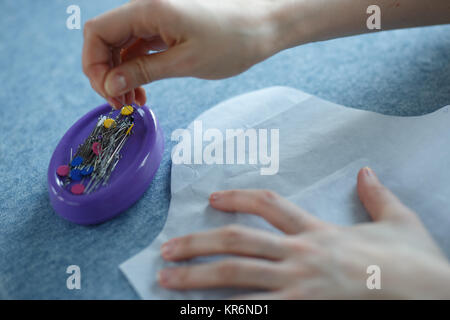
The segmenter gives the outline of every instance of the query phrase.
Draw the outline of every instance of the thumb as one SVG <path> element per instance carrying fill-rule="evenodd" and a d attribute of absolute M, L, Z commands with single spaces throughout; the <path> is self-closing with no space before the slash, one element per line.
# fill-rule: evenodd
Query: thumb
<path fill-rule="evenodd" d="M 165 51 L 146 55 L 142 55 L 130 60 L 126 61 L 109 71 L 105 78 L 104 88 L 108 96 L 115 97 L 122 95 L 145 84 L 158 80 L 178 76 L 180 75 L 180 69 L 176 67 L 179 65 L 180 57 L 178 47 L 174 47 Z"/>
<path fill-rule="evenodd" d="M 380 182 L 372 169 L 365 167 L 359 171 L 358 175 L 357 190 L 360 199 L 374 221 L 388 220 L 395 221 L 402 221 L 416 219 L 415 214 L 408 208 L 388 189 L 383 185 Z"/>

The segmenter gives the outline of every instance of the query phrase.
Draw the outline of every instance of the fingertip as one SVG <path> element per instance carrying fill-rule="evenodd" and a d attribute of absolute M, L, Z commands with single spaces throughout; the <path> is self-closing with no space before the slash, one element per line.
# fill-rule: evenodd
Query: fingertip
<path fill-rule="evenodd" d="M 124 100 L 126 105 L 130 105 L 135 102 L 135 91 L 133 90 L 128 91 L 125 95 L 124 94 L 125 98 Z"/>
<path fill-rule="evenodd" d="M 167 273 L 168 273 L 164 268 L 157 273 L 157 281 L 161 287 L 167 288 L 168 286 L 168 277 Z"/>
<path fill-rule="evenodd" d="M 360 170 L 360 174 L 361 174 L 363 178 L 370 179 L 376 178 L 376 177 L 375 173 L 373 169 L 367 166 Z"/>
<path fill-rule="evenodd" d="M 374 171 L 374 170 L 367 166 L 359 170 L 357 180 L 359 189 L 364 190 L 365 187 L 379 183 L 379 181 Z"/>
<path fill-rule="evenodd" d="M 141 106 L 145 105 L 147 99 L 146 94 L 146 92 L 144 88 L 140 87 L 135 89 L 135 101 L 137 105 L 141 107 Z"/>
<path fill-rule="evenodd" d="M 170 241 L 163 244 L 160 249 L 161 255 L 162 256 L 164 260 L 169 261 L 173 260 L 173 247 Z"/>
<path fill-rule="evenodd" d="M 211 194 L 209 198 L 209 203 L 212 205 L 210 206 L 216 207 L 219 199 L 220 197 L 220 196 L 219 192 L 215 192 Z"/>
<path fill-rule="evenodd" d="M 104 88 L 108 96 L 110 96 L 115 97 L 124 95 L 125 94 L 129 91 L 128 86 L 128 82 L 126 77 L 124 73 L 123 73 L 119 71 L 113 70 L 106 76 Z"/>
<path fill-rule="evenodd" d="M 111 107 L 112 108 L 114 109 L 115 108 L 113 102 L 111 100 L 107 99 L 107 102 Z"/>
<path fill-rule="evenodd" d="M 358 182 L 362 181 L 360 182 L 362 182 L 363 177 L 364 178 L 365 171 L 367 167 L 364 167 L 360 169 L 357 176 L 358 178 Z"/>
<path fill-rule="evenodd" d="M 215 192 L 210 195 L 209 200 L 210 205 L 214 208 L 223 211 L 230 212 L 234 212 L 236 211 L 231 208 L 230 207 L 230 202 L 225 199 L 227 195 L 227 191 L 218 191 L 220 192 Z"/>
<path fill-rule="evenodd" d="M 111 102 L 112 100 L 113 105 L 112 105 L 115 110 L 117 110 L 121 109 L 124 103 L 124 101 L 123 97 L 116 98 L 112 97 L 114 98 L 111 98 Z"/>
<path fill-rule="evenodd" d="M 373 170 L 370 168 L 366 166 L 366 167 L 361 168 L 358 173 L 357 180 L 357 188 L 358 194 L 363 204 L 366 197 L 367 190 L 369 186 L 375 182 L 370 178 L 373 178 L 374 174 Z"/>
<path fill-rule="evenodd" d="M 211 194 L 209 198 L 210 202 L 214 202 L 220 198 L 220 194 L 219 192 L 215 192 Z"/>
<path fill-rule="evenodd" d="M 113 109 L 118 110 L 118 106 L 117 102 L 113 101 L 115 100 L 108 99 L 107 101 L 108 103 Z"/>
<path fill-rule="evenodd" d="M 357 188 L 359 198 L 373 219 L 376 221 L 387 219 L 397 219 L 411 216 L 411 211 L 406 207 L 403 204 L 391 191 L 380 182 L 372 168 L 366 167 L 359 170 Z"/>

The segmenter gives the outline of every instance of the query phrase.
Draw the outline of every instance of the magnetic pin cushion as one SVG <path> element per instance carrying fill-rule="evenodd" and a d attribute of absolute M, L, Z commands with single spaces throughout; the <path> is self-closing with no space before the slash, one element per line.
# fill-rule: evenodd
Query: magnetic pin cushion
<path fill-rule="evenodd" d="M 161 162 L 164 146 L 163 134 L 153 112 L 147 106 L 139 107 L 135 105 L 124 106 L 121 110 L 113 111 L 109 104 L 104 104 L 87 113 L 70 128 L 59 142 L 51 158 L 48 170 L 48 186 L 50 201 L 54 209 L 59 215 L 72 222 L 84 225 L 97 224 L 110 219 L 127 209 L 140 198 L 149 186 Z"/>

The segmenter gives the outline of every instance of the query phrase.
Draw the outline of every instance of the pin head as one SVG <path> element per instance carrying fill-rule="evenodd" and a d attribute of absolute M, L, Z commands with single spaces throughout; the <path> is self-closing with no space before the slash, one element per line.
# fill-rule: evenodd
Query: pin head
<path fill-rule="evenodd" d="M 72 160 L 71 165 L 73 167 L 75 167 L 82 164 L 83 160 L 83 157 L 79 156 L 76 157 Z"/>
<path fill-rule="evenodd" d="M 70 167 L 67 165 L 62 165 L 58 167 L 56 172 L 60 177 L 64 177 L 68 176 L 68 175 L 70 171 Z"/>
<path fill-rule="evenodd" d="M 76 184 L 71 187 L 71 193 L 76 195 L 80 195 L 84 193 L 85 188 L 83 184 Z"/>
<path fill-rule="evenodd" d="M 101 144 L 98 142 L 94 142 L 92 146 L 92 151 L 93 149 L 94 154 L 99 155 L 100 152 L 101 154 Z"/>
<path fill-rule="evenodd" d="M 134 108 L 132 106 L 128 105 L 129 106 L 124 106 L 121 110 L 121 114 L 125 116 L 127 116 L 133 113 L 134 112 Z"/>
<path fill-rule="evenodd" d="M 110 128 L 114 126 L 115 124 L 115 120 L 110 118 L 107 118 L 104 122 L 103 124 L 105 128 L 109 129 Z"/>
<path fill-rule="evenodd" d="M 72 169 L 74 170 L 71 170 L 70 174 L 70 178 L 74 181 L 80 181 L 82 179 L 81 170 L 76 169 Z"/>

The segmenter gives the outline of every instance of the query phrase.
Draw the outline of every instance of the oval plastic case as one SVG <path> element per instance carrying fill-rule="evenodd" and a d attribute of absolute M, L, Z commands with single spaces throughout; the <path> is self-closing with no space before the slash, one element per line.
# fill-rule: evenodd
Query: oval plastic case
<path fill-rule="evenodd" d="M 72 222 L 84 225 L 97 224 L 110 219 L 127 209 L 139 199 L 149 186 L 161 162 L 164 146 L 164 140 L 162 131 L 152 111 L 146 106 L 140 107 L 134 106 L 134 126 L 131 134 L 120 153 L 122 157 L 113 171 L 107 184 L 88 194 L 75 195 L 63 183 L 63 179 L 57 173 L 58 167 L 70 163 L 71 151 L 74 153 L 90 134 L 102 115 L 108 115 L 112 110 L 110 104 L 104 104 L 89 112 L 76 122 L 66 133 L 58 144 L 51 158 L 48 170 L 48 185 L 50 201 L 54 209 L 59 215 Z M 114 116 L 121 111 L 115 111 Z"/>

